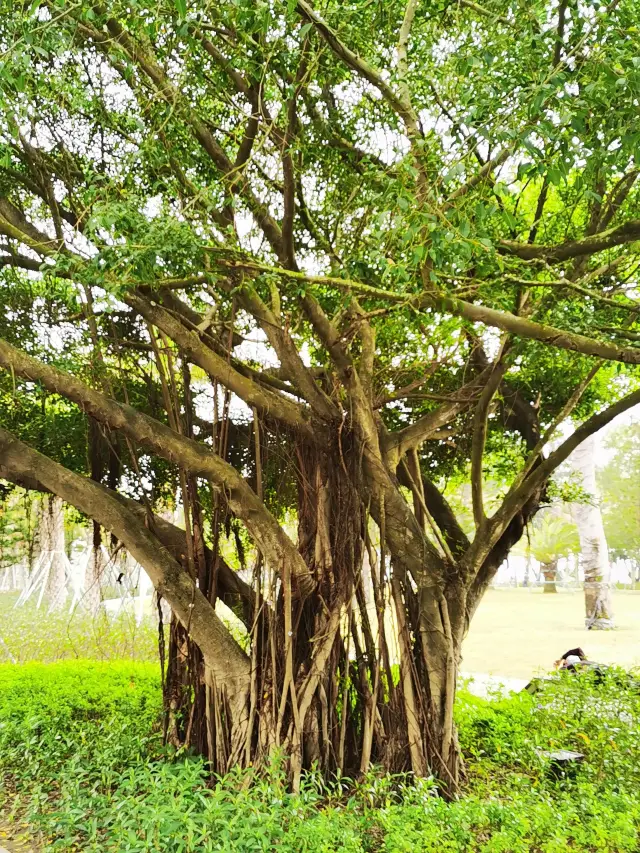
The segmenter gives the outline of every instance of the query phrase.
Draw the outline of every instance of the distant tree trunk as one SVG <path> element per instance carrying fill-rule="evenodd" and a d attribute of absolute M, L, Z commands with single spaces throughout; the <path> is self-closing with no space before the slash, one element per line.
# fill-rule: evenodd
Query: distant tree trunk
<path fill-rule="evenodd" d="M 63 502 L 59 497 L 50 495 L 45 499 L 43 507 L 43 544 L 42 549 L 45 553 L 45 559 L 50 560 L 50 566 L 47 587 L 49 602 L 49 610 L 56 611 L 63 609 L 67 600 L 67 594 L 64 525 Z"/>
<path fill-rule="evenodd" d="M 580 537 L 582 564 L 584 571 L 585 623 L 587 628 L 603 630 L 614 628 L 610 588 L 610 568 L 607 545 L 601 513 L 597 501 L 598 496 L 595 473 L 595 437 L 590 437 L 572 453 L 571 461 L 574 469 L 581 479 L 582 488 L 591 496 L 592 503 L 574 504 L 573 513 Z"/>
<path fill-rule="evenodd" d="M 92 535 L 90 540 L 84 586 L 83 605 L 86 610 L 94 616 L 99 612 L 101 603 L 101 590 L 102 576 L 105 565 L 105 561 L 103 555 L 101 529 L 99 524 L 94 522 L 92 526 Z"/>
<path fill-rule="evenodd" d="M 543 593 L 557 593 L 556 581 L 557 577 L 558 559 L 545 563 L 541 563 L 541 570 L 544 577 L 544 584 Z"/>

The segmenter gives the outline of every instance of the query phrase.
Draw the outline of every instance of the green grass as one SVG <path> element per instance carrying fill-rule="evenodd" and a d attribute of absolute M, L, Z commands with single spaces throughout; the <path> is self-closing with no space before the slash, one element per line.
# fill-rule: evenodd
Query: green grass
<path fill-rule="evenodd" d="M 0 663 L 10 661 L 10 655 L 19 663 L 30 661 L 51 662 L 64 659 L 87 658 L 98 660 L 114 660 L 127 659 L 153 661 L 158 659 L 158 638 L 157 625 L 146 619 L 139 627 L 132 614 L 124 613 L 113 620 L 102 613 L 92 618 L 79 609 L 70 613 L 65 611 L 48 615 L 46 603 L 38 610 L 33 602 L 28 602 L 25 606 L 16 608 L 17 594 L 0 594 L 0 637 L 5 643 L 0 642 Z"/>
<path fill-rule="evenodd" d="M 489 673 L 502 676 L 529 679 L 536 670 L 550 670 L 555 660 L 568 649 L 581 646 L 592 660 L 629 667 L 640 665 L 640 591 L 612 590 L 616 629 L 612 631 L 588 631 L 584 626 L 584 599 L 582 591 L 562 591 L 555 595 L 543 595 L 541 590 L 522 589 L 490 589 L 484 597 L 473 619 L 462 649 L 462 670 L 469 673 Z"/>
<path fill-rule="evenodd" d="M 27 821 L 42 834 L 43 850 L 190 853 L 272 851 L 320 853 L 412 853 L 452 851 L 463 853 L 554 853 L 567 850 L 592 853 L 630 853 L 640 848 L 640 697 L 620 672 L 599 685 L 587 677 L 569 678 L 533 698 L 526 694 L 488 703 L 462 692 L 456 711 L 469 777 L 459 801 L 449 804 L 435 796 L 434 782 L 370 774 L 355 785 L 341 779 L 328 787 L 309 774 L 299 795 L 290 795 L 277 761 L 268 772 L 251 776 L 233 773 L 211 784 L 203 761 L 196 756 L 168 754 L 162 747 L 159 729 L 160 693 L 156 665 L 132 661 L 103 662 L 79 661 L 0 667 L 0 810 Z M 578 748 L 587 756 L 574 778 L 555 780 L 537 751 L 554 747 Z"/>

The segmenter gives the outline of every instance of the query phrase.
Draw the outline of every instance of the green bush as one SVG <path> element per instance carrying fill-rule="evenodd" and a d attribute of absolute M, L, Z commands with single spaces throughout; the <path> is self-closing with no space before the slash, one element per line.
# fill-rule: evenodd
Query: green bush
<path fill-rule="evenodd" d="M 371 774 L 354 784 L 342 779 L 328 786 L 309 773 L 298 795 L 289 794 L 279 762 L 261 774 L 232 773 L 212 783 L 201 757 L 171 754 L 162 747 L 159 723 L 161 699 L 157 664 L 78 661 L 0 667 L 0 807 L 26 820 L 43 835 L 43 850 L 148 853 L 193 853 L 273 851 L 288 853 L 447 853 L 557 853 L 568 850 L 589 853 L 629 853 L 639 850 L 640 806 L 638 795 L 640 697 L 625 675 L 615 671 L 600 684 L 588 677 L 566 678 L 533 697 L 523 694 L 496 701 L 481 700 L 461 691 L 456 710 L 468 778 L 458 800 L 450 804 L 439 798 L 433 781 Z M 562 747 L 584 751 L 585 762 L 571 778 L 559 778 L 549 773 L 549 763 L 538 751 Z"/>

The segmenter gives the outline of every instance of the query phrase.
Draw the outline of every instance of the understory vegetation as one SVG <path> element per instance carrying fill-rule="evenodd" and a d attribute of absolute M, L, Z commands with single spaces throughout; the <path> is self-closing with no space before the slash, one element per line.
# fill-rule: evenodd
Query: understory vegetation
<path fill-rule="evenodd" d="M 162 747 L 161 681 L 157 664 L 137 661 L 75 661 L 0 666 L 0 808 L 15 820 L 27 822 L 41 836 L 43 850 L 187 853 L 191 851 L 363 851 L 475 851 L 486 853 L 533 851 L 635 851 L 640 843 L 640 695 L 623 671 L 614 671 L 600 684 L 587 675 L 562 679 L 533 697 L 526 693 L 486 701 L 461 690 L 455 710 L 468 777 L 452 803 L 438 797 L 434 781 L 370 773 L 359 780 L 336 779 L 328 785 L 312 772 L 303 776 L 300 794 L 290 794 L 284 766 L 277 758 L 266 772 L 237 771 L 211 781 L 203 757 Z M 540 750 L 578 749 L 586 760 L 569 775 L 555 774 Z"/>

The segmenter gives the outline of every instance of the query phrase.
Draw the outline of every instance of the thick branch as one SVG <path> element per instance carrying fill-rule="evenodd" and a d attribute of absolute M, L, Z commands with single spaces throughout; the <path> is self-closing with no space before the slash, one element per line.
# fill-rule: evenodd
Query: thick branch
<path fill-rule="evenodd" d="M 215 558 L 217 562 L 216 589 L 218 598 L 236 614 L 250 629 L 255 609 L 254 602 L 255 596 L 252 588 L 228 564 L 219 553 Z M 169 552 L 175 560 L 182 564 L 186 562 L 187 548 L 185 530 L 175 526 L 159 516 L 153 515 L 153 534 Z M 136 501 L 100 486 L 105 491 L 126 507 L 128 511 L 136 516 L 141 524 L 145 523 L 147 512 L 145 507 Z M 214 554 L 204 545 L 205 560 L 214 561 Z"/>
<path fill-rule="evenodd" d="M 591 255 L 604 250 L 640 239 L 640 220 L 632 220 L 612 228 L 578 240 L 569 241 L 555 246 L 546 246 L 538 244 L 527 244 L 516 241 L 501 240 L 498 245 L 499 250 L 504 254 L 514 255 L 525 260 L 543 259 L 549 263 L 560 263 L 569 259 L 586 255 Z"/>
<path fill-rule="evenodd" d="M 165 597 L 180 620 L 189 630 L 194 640 L 202 651 L 207 665 L 218 679 L 232 693 L 242 694 L 247 688 L 249 675 L 249 661 L 216 614 L 213 607 L 196 587 L 190 577 L 144 525 L 116 498 L 90 479 L 77 475 L 26 445 L 4 430 L 0 428 L 0 471 L 4 477 L 20 482 L 34 478 L 45 487 L 116 535 L 149 575 L 159 593 Z"/>
<path fill-rule="evenodd" d="M 430 479 L 422 475 L 422 480 L 425 502 L 432 516 L 443 534 L 454 557 L 460 557 L 470 545 L 469 540 L 458 522 L 452 509 L 448 502 Z"/>
<path fill-rule="evenodd" d="M 585 336 L 538 323 L 512 314 L 487 307 L 447 297 L 440 297 L 437 301 L 442 310 L 456 314 L 474 322 L 480 322 L 486 325 L 496 327 L 520 337 L 535 339 L 559 348 L 574 351 L 608 360 L 634 364 L 640 363 L 640 350 L 618 347 L 612 344 L 593 340 Z"/>
<path fill-rule="evenodd" d="M 199 443 L 180 435 L 156 420 L 97 392 L 76 378 L 32 358 L 4 341 L 0 340 L 0 365 L 18 375 L 30 380 L 42 382 L 48 389 L 77 403 L 92 417 L 116 430 L 120 430 L 131 439 L 148 447 L 163 458 L 180 465 L 188 473 L 209 480 L 222 491 L 230 509 L 244 523 L 268 562 L 279 572 L 288 560 L 300 596 L 304 597 L 313 590 L 314 583 L 308 568 L 291 540 L 238 472 L 230 465 Z"/>
<path fill-rule="evenodd" d="M 63 246 L 57 239 L 53 239 L 41 231 L 26 219 L 22 211 L 5 198 L 0 196 L 0 232 L 11 238 L 16 239 L 25 245 L 41 254 L 48 256 L 56 255 Z"/>
<path fill-rule="evenodd" d="M 18 253 L 11 253 L 6 255 L 0 255 L 0 269 L 6 266 L 10 266 L 36 272 L 40 271 L 43 265 L 41 261 L 33 259 Z"/>

